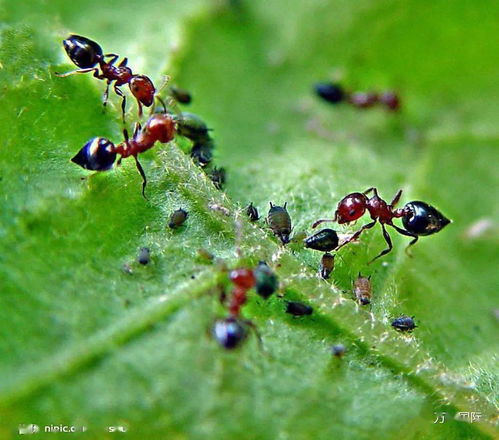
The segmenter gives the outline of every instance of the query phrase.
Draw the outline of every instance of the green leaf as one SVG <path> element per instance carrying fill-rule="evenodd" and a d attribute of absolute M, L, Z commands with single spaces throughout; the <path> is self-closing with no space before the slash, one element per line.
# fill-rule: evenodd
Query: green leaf
<path fill-rule="evenodd" d="M 140 3 L 44 1 L 2 3 L 0 53 L 2 87 L 0 169 L 2 208 L 0 215 L 0 332 L 0 438 L 15 438 L 19 424 L 88 426 L 74 438 L 107 438 L 108 426 L 128 426 L 127 438 L 385 439 L 390 438 L 479 439 L 497 436 L 497 291 L 497 173 L 494 167 L 499 136 L 494 103 L 499 65 L 496 4 L 488 0 L 479 7 L 463 1 L 434 3 L 379 1 L 248 2 L 144 1 Z M 109 172 L 91 175 L 68 161 L 91 136 L 121 140 L 119 101 L 115 96 L 105 114 L 99 100 L 105 84 L 84 75 L 58 79 L 53 73 L 71 69 L 59 41 L 70 32 L 88 35 L 108 50 L 127 56 L 134 71 L 148 73 L 158 85 L 166 74 L 195 96 L 190 110 L 208 122 L 216 143 L 216 164 L 228 168 L 227 193 L 219 192 L 183 151 L 184 141 L 156 147 L 141 159 L 149 180 L 147 201 L 140 195 L 140 179 L 132 160 Z M 407 240 L 393 234 L 395 251 L 371 266 L 366 263 L 385 246 L 379 227 L 363 234 L 360 241 L 340 250 L 331 283 L 316 278 L 319 254 L 294 244 L 283 249 L 262 221 L 250 225 L 241 209 L 252 200 L 264 216 L 270 202 L 288 204 L 295 232 L 308 231 L 314 220 L 331 216 L 340 197 L 375 185 L 387 200 L 402 187 L 402 201 L 425 200 L 442 209 L 454 222 L 436 236 L 421 238 L 410 259 L 403 251 Z M 266 259 L 278 272 L 284 297 L 310 303 L 316 309 L 311 317 L 295 319 L 284 313 L 284 299 L 275 296 L 265 302 L 253 294 L 243 311 L 262 335 L 263 350 L 253 334 L 239 351 L 225 353 L 207 333 L 214 319 L 226 313 L 218 302 L 217 286 L 224 277 L 220 264 L 206 264 L 197 257 L 198 248 L 206 248 L 232 268 Z M 354 90 L 398 89 L 404 101 L 401 114 L 329 106 L 313 97 L 312 84 L 335 75 Z M 374 295 L 371 309 L 359 308 L 351 298 L 351 282 L 360 273 L 372 276 Z M 411 335 L 398 335 L 390 326 L 391 317 L 415 314 L 418 327 Z M 186 225 L 172 232 L 167 226 L 169 214 L 180 206 L 190 212 Z M 143 267 L 134 261 L 140 246 L 151 247 L 152 263 Z M 454 418 L 459 411 L 481 413 L 481 421 L 469 424 Z M 331 357 L 330 345 L 344 343 L 348 352 L 342 360 Z M 482 218 L 493 226 L 474 237 L 469 228 Z M 432 423 L 444 411 L 446 423 Z M 136 108 L 130 108 L 128 122 L 135 120 Z M 338 228 L 349 233 L 361 224 Z"/>

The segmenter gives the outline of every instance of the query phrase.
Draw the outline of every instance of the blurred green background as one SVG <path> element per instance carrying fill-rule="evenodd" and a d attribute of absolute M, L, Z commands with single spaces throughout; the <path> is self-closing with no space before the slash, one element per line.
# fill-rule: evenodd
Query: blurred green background
<path fill-rule="evenodd" d="M 498 130 L 499 8 L 496 2 L 398 1 L 187 1 L 11 1 L 0 1 L 0 198 L 0 438 L 17 438 L 19 424 L 87 426 L 87 431 L 71 438 L 240 439 L 479 439 L 497 436 L 498 354 Z M 103 83 L 85 75 L 57 79 L 52 73 L 73 69 L 60 43 L 70 32 L 96 39 L 105 51 L 127 56 L 134 72 L 144 73 L 160 85 L 165 74 L 193 93 L 193 105 L 182 108 L 200 115 L 210 125 L 216 144 L 215 163 L 228 169 L 226 193 L 218 191 L 185 153 L 190 145 L 184 140 L 154 147 L 141 160 L 149 179 L 148 202 L 140 195 L 140 178 L 131 159 L 113 171 L 92 176 L 68 161 L 89 138 L 103 135 L 118 143 L 121 139 L 120 101 L 113 95 L 107 113 L 102 112 Z M 346 194 L 375 186 L 388 201 L 400 187 L 404 190 L 401 203 L 422 199 L 440 208 L 454 222 L 439 234 L 419 240 L 412 259 L 403 253 L 407 240 L 393 233 L 395 251 L 371 266 L 365 264 L 385 246 L 378 226 L 365 234 L 359 244 L 342 249 L 330 283 L 316 278 L 320 254 L 292 245 L 283 250 L 261 219 L 257 226 L 247 223 L 241 209 L 252 200 L 264 217 L 270 203 L 287 203 L 295 232 L 308 231 L 313 220 L 332 216 L 337 203 Z M 252 335 L 237 352 L 225 353 L 207 334 L 212 321 L 225 313 L 213 292 L 220 270 L 197 259 L 198 248 L 207 248 L 231 267 L 266 259 L 279 274 L 283 296 L 312 304 L 316 308 L 311 318 L 293 319 L 284 313 L 284 300 L 274 297 L 264 303 L 253 294 L 243 313 L 256 324 L 263 338 L 263 353 Z M 367 111 L 320 102 L 313 94 L 313 84 L 328 79 L 337 79 L 354 91 L 396 89 L 402 98 L 402 111 L 394 115 L 377 108 Z M 351 283 L 358 273 L 372 276 L 374 293 L 371 309 L 359 309 L 352 300 Z M 415 315 L 419 328 L 409 337 L 391 330 L 390 319 L 402 314 Z M 169 214 L 180 206 L 191 213 L 186 226 L 174 233 L 167 228 Z M 133 261 L 142 245 L 152 248 L 152 263 L 143 268 Z M 349 351 L 341 361 L 331 357 L 330 345 L 343 342 Z M 472 424 L 455 419 L 458 411 L 481 413 L 481 420 Z M 137 120 L 135 107 L 129 105 L 128 124 Z M 210 208 L 215 204 L 229 209 L 230 217 Z M 126 434 L 108 432 L 115 426 L 127 427 Z M 358 225 L 339 227 L 340 232 L 352 232 Z M 445 423 L 433 423 L 445 411 Z M 129 263 L 131 275 L 121 268 Z"/>

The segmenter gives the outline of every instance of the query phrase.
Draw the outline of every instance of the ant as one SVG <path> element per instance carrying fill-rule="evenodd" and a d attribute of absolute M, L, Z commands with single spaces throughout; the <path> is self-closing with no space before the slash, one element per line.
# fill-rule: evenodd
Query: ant
<path fill-rule="evenodd" d="M 255 324 L 250 321 L 241 318 L 241 309 L 247 300 L 247 292 L 256 285 L 257 281 L 254 272 L 250 269 L 240 268 L 231 271 L 230 275 L 230 279 L 234 286 L 228 307 L 229 311 L 229 316 L 225 318 L 217 319 L 212 329 L 212 334 L 220 345 L 227 349 L 235 349 L 248 337 L 250 327 L 256 333 L 260 346 L 262 344 L 260 336 L 256 328 Z M 220 300 L 224 301 L 225 293 Z"/>
<path fill-rule="evenodd" d="M 153 147 L 156 141 L 163 143 L 167 143 L 173 139 L 176 133 L 176 124 L 174 118 L 168 113 L 152 115 L 143 127 L 137 122 L 131 139 L 126 128 L 123 131 L 125 141 L 115 145 L 106 138 L 98 137 L 94 138 L 87 142 L 71 160 L 83 168 L 96 171 L 106 171 L 111 169 L 116 159 L 117 153 L 121 156 L 116 164 L 121 165 L 121 160 L 133 155 L 138 170 L 143 180 L 142 189 L 142 193 L 145 199 L 145 191 L 147 180 L 145 173 L 137 157 L 141 153 Z"/>
<path fill-rule="evenodd" d="M 450 221 L 434 208 L 421 202 L 410 202 L 400 209 L 394 209 L 402 194 L 400 189 L 389 204 L 379 196 L 376 188 L 372 187 L 362 193 L 352 193 L 343 198 L 338 204 L 333 220 L 323 219 L 317 221 L 312 225 L 313 229 L 323 222 L 336 221 L 340 224 L 348 223 L 356 220 L 363 216 L 367 209 L 373 221 L 363 226 L 347 240 L 337 247 L 338 249 L 355 240 L 360 236 L 362 232 L 373 227 L 379 221 L 383 231 L 383 235 L 388 247 L 368 263 L 369 264 L 390 252 L 393 248 L 391 239 L 386 229 L 385 225 L 391 226 L 401 234 L 413 238 L 406 249 L 416 243 L 420 235 L 428 235 L 439 231 L 450 222 Z M 402 218 L 404 225 L 408 230 L 396 226 L 392 222 L 394 218 Z M 425 223 L 426 228 L 415 226 L 416 221 L 418 224 Z M 371 197 L 366 197 L 371 191 L 375 195 Z M 430 222 L 431 229 L 427 226 Z"/>
<path fill-rule="evenodd" d="M 117 66 L 114 65 L 120 56 L 112 53 L 104 54 L 99 44 L 85 37 L 77 35 L 70 35 L 67 39 L 63 40 L 63 44 L 68 56 L 71 60 L 79 69 L 60 74 L 56 73 L 57 76 L 64 77 L 79 73 L 86 73 L 93 72 L 93 76 L 99 79 L 108 81 L 103 97 L 104 107 L 107 105 L 110 85 L 114 82 L 113 88 L 116 94 L 122 98 L 122 112 L 123 122 L 125 122 L 126 97 L 120 89 L 121 86 L 128 84 L 131 92 L 137 101 L 138 107 L 138 114 L 142 117 L 142 105 L 148 107 L 152 106 L 155 96 L 166 109 L 166 105 L 160 96 L 156 94 L 156 90 L 152 82 L 147 76 L 133 74 L 132 70 L 127 66 L 128 59 L 124 57 Z"/>

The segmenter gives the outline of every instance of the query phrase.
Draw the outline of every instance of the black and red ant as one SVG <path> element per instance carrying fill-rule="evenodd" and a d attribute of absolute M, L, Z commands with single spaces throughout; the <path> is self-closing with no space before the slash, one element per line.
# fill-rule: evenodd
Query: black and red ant
<path fill-rule="evenodd" d="M 363 226 L 347 240 L 337 247 L 338 249 L 355 240 L 366 230 L 371 228 L 379 221 L 383 231 L 383 235 L 388 247 L 368 263 L 369 264 L 390 252 L 393 248 L 391 239 L 386 229 L 385 225 L 391 226 L 401 234 L 413 238 L 407 248 L 415 244 L 418 240 L 419 236 L 430 235 L 439 231 L 451 221 L 433 207 L 423 202 L 416 201 L 407 203 L 402 209 L 394 209 L 402 194 L 400 189 L 389 204 L 379 196 L 376 188 L 372 187 L 362 193 L 352 193 L 343 198 L 338 204 L 334 219 L 330 220 L 326 219 L 316 221 L 312 226 L 314 228 L 323 222 L 336 221 L 340 224 L 349 223 L 360 219 L 368 211 L 373 221 Z M 405 230 L 393 224 L 393 218 L 402 218 Z M 371 191 L 375 195 L 371 197 L 366 197 Z"/>
<path fill-rule="evenodd" d="M 67 39 L 63 40 L 64 47 L 70 59 L 79 69 L 61 74 L 56 73 L 57 76 L 64 77 L 79 73 L 86 73 L 93 72 L 93 76 L 99 79 L 108 81 L 104 94 L 104 106 L 107 105 L 110 84 L 114 82 L 113 88 L 116 94 L 122 98 L 122 110 L 123 122 L 125 119 L 126 101 L 126 97 L 120 89 L 121 86 L 128 84 L 131 92 L 137 101 L 139 116 L 142 116 L 142 105 L 148 107 L 152 106 L 155 96 L 166 109 L 165 103 L 157 93 L 153 83 L 147 76 L 133 74 L 132 70 L 127 66 L 128 59 L 124 58 L 116 67 L 114 64 L 120 56 L 112 53 L 108 54 L 104 54 L 99 44 L 85 37 L 77 35 L 70 35 Z"/>
<path fill-rule="evenodd" d="M 212 334 L 220 345 L 227 349 L 236 349 L 247 337 L 251 328 L 254 331 L 258 339 L 259 344 L 261 345 L 261 338 L 254 323 L 249 320 L 241 318 L 241 309 L 247 300 L 247 294 L 250 289 L 256 286 L 257 279 L 253 270 L 245 268 L 238 268 L 230 272 L 230 279 L 234 287 L 228 305 L 229 316 L 225 318 L 217 319 L 212 328 Z M 225 300 L 225 295 L 220 299 Z"/>
<path fill-rule="evenodd" d="M 128 132 L 125 128 L 123 132 L 125 140 L 119 144 L 115 145 L 106 138 L 98 137 L 94 138 L 87 142 L 71 160 L 83 168 L 96 171 L 106 171 L 112 168 L 118 153 L 120 157 L 117 164 L 119 165 L 123 159 L 133 155 L 137 168 L 143 180 L 142 193 L 144 197 L 147 181 L 145 173 L 137 157 L 141 153 L 153 147 L 156 141 L 163 143 L 167 143 L 173 139 L 176 133 L 176 123 L 172 115 L 167 113 L 163 114 L 153 114 L 143 127 L 137 122 L 131 139 L 129 137 Z"/>

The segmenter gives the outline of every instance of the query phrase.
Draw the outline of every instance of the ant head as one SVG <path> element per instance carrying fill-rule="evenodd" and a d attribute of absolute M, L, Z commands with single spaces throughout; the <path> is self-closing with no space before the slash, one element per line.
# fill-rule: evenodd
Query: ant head
<path fill-rule="evenodd" d="M 367 206 L 368 199 L 364 194 L 360 193 L 351 193 L 342 199 L 338 204 L 336 212 L 336 219 L 339 224 L 348 223 L 354 221 L 358 219 L 365 213 Z"/>
<path fill-rule="evenodd" d="M 176 125 L 175 121 L 171 115 L 167 113 L 163 114 L 155 114 L 150 117 L 145 126 L 143 130 L 145 132 L 154 139 L 158 140 L 162 143 L 166 143 L 171 141 L 174 137 L 176 132 Z"/>
<path fill-rule="evenodd" d="M 147 76 L 143 75 L 134 75 L 129 83 L 129 87 L 132 93 L 137 100 L 146 107 L 150 107 L 153 103 L 156 90 L 151 80 Z"/>
<path fill-rule="evenodd" d="M 95 42 L 85 37 L 77 35 L 70 35 L 67 39 L 63 40 L 63 45 L 71 61 L 77 66 L 81 68 L 90 68 L 95 66 L 102 58 L 102 48 Z"/>
<path fill-rule="evenodd" d="M 73 162 L 85 169 L 96 171 L 105 171 L 111 169 L 116 159 L 115 145 L 106 138 L 97 137 L 92 139 L 85 144 L 80 150 L 71 160 Z"/>
<path fill-rule="evenodd" d="M 424 236 L 433 234 L 438 232 L 452 221 L 448 219 L 435 208 L 421 201 L 413 201 L 405 204 L 404 211 L 408 213 L 402 218 L 402 220 L 404 227 L 407 231 L 419 236 Z"/>

